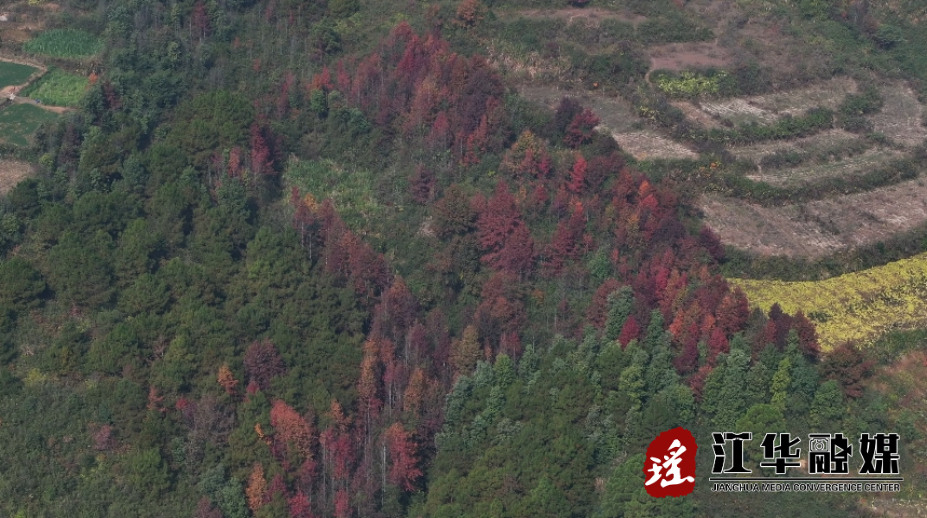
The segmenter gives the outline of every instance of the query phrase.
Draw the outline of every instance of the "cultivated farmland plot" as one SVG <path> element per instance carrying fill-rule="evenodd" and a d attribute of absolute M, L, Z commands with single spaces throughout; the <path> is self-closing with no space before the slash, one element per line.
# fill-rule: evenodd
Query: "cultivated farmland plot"
<path fill-rule="evenodd" d="M 86 91 L 89 83 L 88 78 L 75 74 L 71 74 L 59 69 L 52 69 L 41 78 L 21 92 L 21 96 L 40 100 L 44 105 L 72 107 L 78 106 Z"/>
<path fill-rule="evenodd" d="M 705 221 L 718 235 L 724 243 L 763 255 L 819 257 L 838 251 L 882 241 L 895 234 L 911 230 L 927 221 L 927 181 L 916 179 L 862 193 L 840 196 L 799 205 L 765 207 L 718 195 L 705 195 L 699 201 L 699 207 L 705 215 Z"/>
<path fill-rule="evenodd" d="M 797 151 L 814 155 L 821 155 L 856 146 L 866 140 L 860 136 L 841 129 L 832 129 L 785 143 L 775 141 L 756 144 L 737 146 L 731 146 L 729 150 L 737 159 L 750 161 L 757 163 L 765 156 L 778 152 Z"/>
<path fill-rule="evenodd" d="M 845 77 L 836 77 L 826 81 L 817 82 L 805 87 L 783 92 L 779 92 L 748 98 L 748 102 L 758 107 L 780 115 L 784 114 L 799 115 L 812 108 L 819 107 L 834 110 L 842 103 L 848 93 L 857 93 L 858 85 L 853 79 Z"/>
<path fill-rule="evenodd" d="M 76 29 L 53 29 L 43 33 L 23 45 L 23 50 L 28 53 L 45 55 L 62 58 L 77 58 L 90 57 L 103 51 L 103 43 L 99 38 L 87 32 Z"/>
<path fill-rule="evenodd" d="M 4 61 L 0 61 L 0 89 L 12 86 L 25 84 L 33 74 L 40 70 L 34 67 L 22 64 Z"/>
<path fill-rule="evenodd" d="M 44 122 L 55 120 L 59 115 L 30 104 L 14 104 L 0 111 L 0 141 L 20 146 L 29 146 L 29 140 L 39 126 Z"/>
<path fill-rule="evenodd" d="M 736 125 L 741 125 L 750 122 L 754 122 L 762 124 L 768 124 L 774 122 L 778 117 L 775 113 L 752 104 L 748 100 L 740 98 L 715 101 L 705 101 L 701 103 L 701 109 L 709 115 L 725 119 Z"/>
<path fill-rule="evenodd" d="M 896 150 L 875 148 L 861 154 L 844 158 L 838 158 L 830 161 L 805 164 L 792 168 L 775 169 L 765 168 L 756 174 L 748 175 L 750 179 L 764 182 L 774 185 L 791 185 L 807 183 L 826 178 L 837 177 L 846 177 L 865 173 L 884 165 L 894 159 L 900 158 L 904 154 Z"/>
<path fill-rule="evenodd" d="M 813 108 L 836 109 L 849 93 L 855 93 L 858 88 L 857 83 L 850 78 L 838 77 L 825 81 L 817 82 L 805 87 L 787 91 L 756 96 L 701 102 L 701 111 L 709 116 L 725 119 L 736 125 L 752 122 L 763 124 L 773 123 L 784 115 L 799 116 Z M 701 118 L 689 116 L 701 122 Z"/>

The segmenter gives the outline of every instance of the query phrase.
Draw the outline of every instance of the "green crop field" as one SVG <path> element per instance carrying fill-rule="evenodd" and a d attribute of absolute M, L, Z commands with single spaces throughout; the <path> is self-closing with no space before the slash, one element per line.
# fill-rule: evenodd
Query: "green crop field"
<path fill-rule="evenodd" d="M 26 82 L 28 79 L 37 69 L 31 66 L 7 62 L 0 62 L 0 88 L 13 85 L 18 85 Z"/>
<path fill-rule="evenodd" d="M 99 38 L 87 32 L 76 29 L 54 29 L 43 33 L 24 44 L 23 48 L 26 52 L 64 58 L 76 58 L 92 56 L 99 53 L 103 50 L 103 43 Z"/>
<path fill-rule="evenodd" d="M 59 115 L 28 104 L 14 104 L 0 111 L 0 141 L 11 144 L 22 146 L 28 146 L 30 137 L 43 122 L 48 122 L 56 119 Z"/>
<path fill-rule="evenodd" d="M 78 106 L 90 82 L 86 77 L 68 73 L 60 69 L 52 69 L 46 74 L 21 92 L 22 96 L 41 100 L 42 103 L 54 106 Z"/>

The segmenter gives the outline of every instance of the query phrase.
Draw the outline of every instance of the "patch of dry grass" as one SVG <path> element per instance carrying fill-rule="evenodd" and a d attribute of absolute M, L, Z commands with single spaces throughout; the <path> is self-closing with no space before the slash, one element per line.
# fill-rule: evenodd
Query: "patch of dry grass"
<path fill-rule="evenodd" d="M 870 117 L 874 130 L 885 135 L 894 142 L 909 147 L 917 146 L 927 139 L 927 129 L 923 125 L 923 106 L 919 103 L 915 94 L 908 86 L 902 83 L 895 83 L 880 89 L 885 102 L 882 111 Z"/>
<path fill-rule="evenodd" d="M 0 160 L 0 195 L 7 193 L 20 181 L 24 179 L 33 173 L 34 169 L 32 165 L 25 162 L 9 160 Z"/>

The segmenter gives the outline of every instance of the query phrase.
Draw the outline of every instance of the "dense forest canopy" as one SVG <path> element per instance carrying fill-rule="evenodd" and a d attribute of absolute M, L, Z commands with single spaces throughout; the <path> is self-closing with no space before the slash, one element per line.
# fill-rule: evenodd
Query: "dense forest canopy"
<path fill-rule="evenodd" d="M 0 511 L 9 516 L 293 517 L 676 516 L 844 516 L 870 513 L 854 494 L 718 494 L 707 487 L 712 430 L 863 433 L 899 430 L 906 498 L 922 493 L 925 476 L 908 447 L 923 439 L 923 419 L 870 382 L 876 370 L 902 356 L 912 339 L 877 357 L 848 344 L 822 352 L 812 319 L 801 312 L 751 310 L 747 296 L 722 277 L 731 255 L 693 209 L 693 183 L 664 163 L 645 169 L 599 127 L 600 115 L 568 96 L 550 110 L 524 99 L 484 44 L 499 27 L 539 41 L 545 26 L 507 27 L 505 9 L 596 7 L 595 2 L 467 1 L 418 5 L 405 2 L 254 0 L 66 0 L 57 5 L 15 3 L 15 15 L 41 17 L 53 37 L 27 45 L 3 40 L 3 51 L 41 58 L 89 78 L 79 106 L 40 126 L 29 148 L 2 147 L 6 156 L 35 161 L 38 173 L 13 187 L 0 202 Z M 712 31 L 686 18 L 672 2 L 631 2 L 629 9 L 648 20 L 626 30 L 612 55 L 563 46 L 576 83 L 620 92 L 650 109 L 655 123 L 673 127 L 668 101 L 648 90 L 643 45 L 707 40 Z M 655 435 L 679 425 L 693 431 L 700 445 L 697 489 L 692 496 L 654 500 L 644 492 L 644 450 Z M 813 110 L 768 129 L 723 129 L 691 139 L 772 139 L 813 133 L 847 114 Z M 858 37 L 888 54 L 912 29 L 900 22 Z M 794 7 L 807 24 L 831 19 L 829 3 L 807 0 Z M 727 88 L 752 92 L 759 70 L 745 67 Z M 746 464 L 760 473 L 760 450 L 747 450 Z"/>

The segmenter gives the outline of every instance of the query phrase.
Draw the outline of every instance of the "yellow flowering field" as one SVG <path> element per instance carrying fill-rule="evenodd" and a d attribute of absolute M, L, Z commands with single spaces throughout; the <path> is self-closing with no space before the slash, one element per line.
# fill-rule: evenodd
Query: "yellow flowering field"
<path fill-rule="evenodd" d="M 847 341 L 867 345 L 888 330 L 910 328 L 927 323 L 927 253 L 863 271 L 847 274 L 821 281 L 791 282 L 730 278 L 728 282 L 743 289 L 752 305 L 766 311 L 777 301 L 785 312 L 793 313 L 800 309 L 816 324 L 822 350 L 828 350 Z"/>

